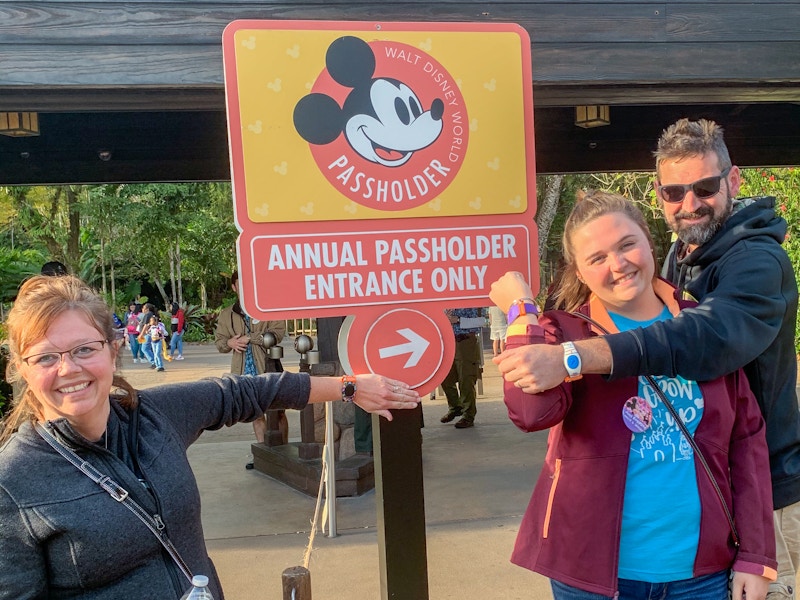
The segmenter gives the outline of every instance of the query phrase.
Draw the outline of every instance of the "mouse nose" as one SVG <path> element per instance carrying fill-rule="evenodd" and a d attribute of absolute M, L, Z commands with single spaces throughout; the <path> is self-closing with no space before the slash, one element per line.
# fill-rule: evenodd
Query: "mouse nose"
<path fill-rule="evenodd" d="M 433 119 L 438 121 L 442 118 L 444 110 L 444 102 L 440 99 L 435 99 L 432 103 L 430 112 Z"/>

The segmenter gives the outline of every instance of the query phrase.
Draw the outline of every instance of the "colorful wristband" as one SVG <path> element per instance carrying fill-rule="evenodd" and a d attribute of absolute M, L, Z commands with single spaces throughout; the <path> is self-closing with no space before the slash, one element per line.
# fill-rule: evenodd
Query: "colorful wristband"
<path fill-rule="evenodd" d="M 523 298 L 513 302 L 509 308 L 507 316 L 507 323 L 510 325 L 519 317 L 523 315 L 530 314 L 538 315 L 538 309 L 535 304 L 532 303 L 532 299 L 528 298 Z"/>

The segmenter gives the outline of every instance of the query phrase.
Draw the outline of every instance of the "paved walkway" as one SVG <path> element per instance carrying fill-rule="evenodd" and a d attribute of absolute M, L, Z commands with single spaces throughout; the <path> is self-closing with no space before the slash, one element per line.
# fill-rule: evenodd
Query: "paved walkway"
<path fill-rule="evenodd" d="M 475 428 L 460 430 L 438 423 L 447 408 L 443 397 L 424 401 L 423 456 L 427 540 L 429 600 L 551 600 L 548 580 L 508 562 L 522 513 L 526 507 L 545 452 L 546 433 L 522 434 L 509 422 L 503 405 L 501 379 L 487 355 L 484 377 L 484 392 L 479 398 Z M 214 432 L 205 432 L 188 453 L 198 481 L 203 504 L 203 524 L 209 552 L 218 570 L 228 600 L 282 600 L 281 573 L 288 567 L 302 565 L 315 504 L 313 499 L 259 472 L 244 470 L 253 436 L 249 423 Z M 338 536 L 332 539 L 317 533 L 310 566 L 314 600 L 380 599 L 380 579 L 377 541 L 375 491 L 357 497 L 337 499 Z M 185 361 L 166 363 L 166 372 L 158 373 L 131 361 L 129 352 L 123 359 L 123 373 L 137 388 L 222 374 L 228 370 L 230 357 L 218 354 L 214 346 L 187 344 L 184 349 Z M 292 441 L 299 441 L 299 412 L 288 411 Z M 286 370 L 297 371 L 297 355 L 287 343 L 284 362 Z"/>

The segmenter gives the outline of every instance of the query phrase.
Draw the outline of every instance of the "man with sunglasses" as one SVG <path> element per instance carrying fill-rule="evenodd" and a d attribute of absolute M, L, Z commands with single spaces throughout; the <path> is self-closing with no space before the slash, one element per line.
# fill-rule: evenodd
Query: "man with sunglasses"
<path fill-rule="evenodd" d="M 732 164 L 720 127 L 712 121 L 681 119 L 663 132 L 656 151 L 656 192 L 668 224 L 678 238 L 669 253 L 661 274 L 700 303 L 696 308 L 686 309 L 673 319 L 626 332 L 574 342 L 582 373 L 609 374 L 611 379 L 642 375 L 677 375 L 696 380 L 709 380 L 744 367 L 766 423 L 766 435 L 769 448 L 779 567 L 778 580 L 771 585 L 767 600 L 794 599 L 795 578 L 800 562 L 800 416 L 796 394 L 797 363 L 794 340 L 798 303 L 797 285 L 789 258 L 781 245 L 787 230 L 786 221 L 775 214 L 773 197 L 735 199 L 741 183 L 739 168 Z M 568 376 L 561 346 L 535 345 L 508 351 L 494 360 L 506 378 L 531 394 L 554 387 Z"/>

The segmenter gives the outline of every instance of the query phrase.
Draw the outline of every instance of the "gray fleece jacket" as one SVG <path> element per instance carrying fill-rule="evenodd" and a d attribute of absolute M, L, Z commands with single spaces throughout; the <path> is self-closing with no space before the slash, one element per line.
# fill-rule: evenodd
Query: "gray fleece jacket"
<path fill-rule="evenodd" d="M 30 424 L 25 424 L 0 450 L 0 600 L 54 598 L 165 600 L 179 597 L 190 586 L 153 534 L 128 510 L 57 453 L 39 435 Z M 140 392 L 138 465 L 151 490 L 147 490 L 135 476 L 128 443 L 129 414 L 112 398 L 107 434 L 108 451 L 103 440 L 93 444 L 74 431 L 65 418 L 50 422 L 51 431 L 80 455 L 125 487 L 140 505 L 153 514 L 161 515 L 168 535 L 194 574 L 209 575 L 211 590 L 217 600 L 224 598 L 214 566 L 207 554 L 201 522 L 199 493 L 185 451 L 205 431 L 252 420 L 269 408 L 303 409 L 310 394 L 310 380 L 306 374 L 282 373 L 251 377 L 228 377 L 157 387 Z"/>

